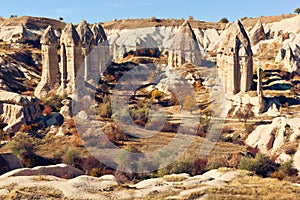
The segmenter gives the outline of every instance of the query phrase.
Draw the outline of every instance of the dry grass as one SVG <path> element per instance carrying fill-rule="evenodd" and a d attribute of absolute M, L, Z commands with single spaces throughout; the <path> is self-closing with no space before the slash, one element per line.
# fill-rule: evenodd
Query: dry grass
<path fill-rule="evenodd" d="M 5 188 L 8 189 L 10 193 L 9 194 L 0 196 L 1 199 L 15 200 L 20 199 L 68 199 L 64 197 L 63 193 L 52 188 L 42 187 L 37 186 L 35 187 L 19 187 Z"/>
<path fill-rule="evenodd" d="M 278 22 L 284 19 L 286 19 L 291 18 L 296 16 L 296 14 L 281 14 L 283 15 L 275 16 L 263 16 L 256 18 L 247 18 L 243 20 L 242 21 L 242 22 L 244 26 L 248 26 L 253 27 L 257 22 L 259 20 L 263 23 L 269 23 Z"/>
<path fill-rule="evenodd" d="M 62 29 L 64 28 L 66 24 L 65 23 L 58 20 L 46 18 L 39 17 L 25 16 L 21 16 L 23 17 L 15 18 L 10 18 L 3 20 L 1 26 L 21 26 L 22 24 L 26 26 L 28 28 L 38 29 L 40 28 L 45 29 L 50 25 L 56 29 Z M 1 19 L 0 21 L 1 23 Z"/>
<path fill-rule="evenodd" d="M 165 26 L 169 27 L 169 26 L 173 27 L 177 27 L 182 25 L 185 20 L 181 19 L 158 19 L 157 21 L 150 19 L 124 19 L 122 20 L 116 20 L 103 23 L 103 27 L 106 29 L 119 29 L 117 30 L 126 29 L 132 29 L 150 27 Z M 224 23 L 210 22 L 199 21 L 195 20 L 191 20 L 190 23 L 192 27 L 192 28 L 213 29 L 222 30 L 224 29 L 226 25 Z"/>

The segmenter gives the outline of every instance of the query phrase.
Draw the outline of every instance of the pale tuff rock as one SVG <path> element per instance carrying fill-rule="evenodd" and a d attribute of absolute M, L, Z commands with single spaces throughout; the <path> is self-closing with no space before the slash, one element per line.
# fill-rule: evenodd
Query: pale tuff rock
<path fill-rule="evenodd" d="M 294 156 L 293 161 L 296 168 L 300 171 L 300 144 L 299 146 L 298 150 L 299 149 Z"/>
<path fill-rule="evenodd" d="M 65 94 L 70 95 L 74 93 L 76 76 L 81 66 L 85 67 L 83 71 L 79 73 L 84 73 L 84 81 L 95 80 L 91 82 L 97 82 L 98 77 L 104 68 L 109 62 L 109 47 L 104 30 L 99 24 L 95 24 L 91 30 L 85 20 L 82 20 L 76 29 L 70 22 L 61 33 L 60 36 L 59 42 L 54 30 L 50 27 L 48 27 L 41 39 L 42 48 L 43 68 L 42 79 L 35 91 L 36 96 L 41 98 L 49 96 L 49 90 L 56 90 L 58 85 L 60 84 L 57 93 L 59 95 L 63 95 Z M 59 64 L 57 50 L 60 49 L 60 62 Z"/>
<path fill-rule="evenodd" d="M 291 157 L 282 152 L 281 148 L 286 144 L 290 142 L 295 142 L 295 140 L 300 134 L 299 128 L 300 128 L 299 118 L 287 119 L 283 117 L 280 117 L 273 119 L 272 124 L 266 125 L 260 125 L 250 134 L 246 140 L 246 144 L 252 147 L 257 148 L 263 153 L 272 156 L 276 155 L 280 155 L 276 161 L 281 162 L 287 161 Z M 293 156 L 295 166 L 300 170 L 300 155 L 299 151 Z"/>
<path fill-rule="evenodd" d="M 0 91 L 0 113 L 3 123 L 7 124 L 7 126 L 2 130 L 10 132 L 14 132 L 18 131 L 23 124 L 32 122 L 36 120 L 42 116 L 42 112 L 39 105 L 39 101 L 37 98 L 33 97 L 25 96 L 15 93 L 4 91 Z"/>
<path fill-rule="evenodd" d="M 64 164 L 59 164 L 55 165 L 45 166 L 40 166 L 32 168 L 22 168 L 14 170 L 0 176 L 0 178 L 5 178 L 17 176 L 30 176 L 45 175 L 49 175 L 58 177 L 63 178 L 67 178 L 69 179 L 74 178 L 79 176 L 84 175 L 84 172 L 78 169 L 68 165 Z"/>
<path fill-rule="evenodd" d="M 265 40 L 266 39 L 266 35 L 264 29 L 264 28 L 260 20 L 259 20 L 252 30 L 249 33 L 250 40 L 251 42 L 251 46 L 254 46 L 260 42 L 261 40 Z"/>
<path fill-rule="evenodd" d="M 168 66 L 173 67 L 178 67 L 187 62 L 188 62 L 192 63 L 196 65 L 200 65 L 201 61 L 200 56 L 200 48 L 195 35 L 188 21 L 185 21 L 179 29 L 178 33 L 176 33 L 172 39 L 166 45 L 166 49 L 168 53 Z"/>
<path fill-rule="evenodd" d="M 61 51 L 61 85 L 59 89 L 58 94 L 62 95 L 63 94 L 71 94 L 74 92 L 74 88 L 76 75 L 83 61 L 83 56 L 81 46 L 81 41 L 79 36 L 74 26 L 70 23 L 69 23 L 63 31 L 60 39 Z"/>
<path fill-rule="evenodd" d="M 107 40 L 107 37 L 103 28 L 100 24 L 96 23 L 92 26 L 91 32 L 92 30 L 94 37 L 94 41 L 96 45 L 97 45 Z"/>
<path fill-rule="evenodd" d="M 82 20 L 76 29 L 81 41 L 82 47 L 85 48 L 89 48 L 92 43 L 93 43 L 94 37 L 93 33 L 89 27 L 86 21 L 84 20 Z"/>
<path fill-rule="evenodd" d="M 255 148 L 259 148 L 262 153 L 272 155 L 284 144 L 286 138 L 285 133 L 285 127 L 288 121 L 284 118 L 275 118 L 272 124 L 270 125 L 262 125 L 257 127 L 255 131 L 252 132 L 249 136 L 246 141 L 246 144 Z"/>
<path fill-rule="evenodd" d="M 200 47 L 201 52 L 205 53 L 205 51 L 211 44 L 213 42 L 216 40 L 218 40 L 219 36 L 220 36 L 217 30 L 215 29 L 205 29 L 207 30 L 201 29 L 195 29 L 193 30 L 195 34 Z"/>
<path fill-rule="evenodd" d="M 258 112 L 260 113 L 264 112 L 265 108 L 265 103 L 263 93 L 262 78 L 263 74 L 263 70 L 260 68 L 258 68 L 257 73 L 257 88 L 258 100 L 259 110 Z"/>
<path fill-rule="evenodd" d="M 277 33 L 283 30 L 285 32 L 297 34 L 299 32 L 300 28 L 300 15 L 296 15 L 295 17 L 287 19 L 285 19 L 279 22 L 275 22 L 273 23 L 267 24 L 267 26 L 266 30 L 271 30 L 269 31 Z"/>
<path fill-rule="evenodd" d="M 60 113 L 64 118 L 65 119 L 70 119 L 72 118 L 71 109 L 72 104 L 71 106 L 71 100 L 67 99 L 64 99 L 62 102 L 62 103 L 64 106 L 60 109 Z"/>
<path fill-rule="evenodd" d="M 253 76 L 253 57 L 250 41 L 246 32 L 243 26 L 239 20 L 229 26 L 228 29 L 223 32 L 220 37 L 221 44 L 218 50 L 217 64 L 220 69 L 220 76 L 223 80 L 223 84 L 225 88 L 225 94 L 236 94 L 240 92 L 248 92 L 251 88 Z"/>
<path fill-rule="evenodd" d="M 58 43 L 58 39 L 55 34 L 53 29 L 50 25 L 45 31 L 41 38 L 43 68 L 41 80 L 36 88 L 34 93 L 36 97 L 42 98 L 46 97 L 51 89 L 54 89 L 58 87 L 59 82 L 59 78 L 58 69 L 59 71 L 58 62 L 58 57 L 57 53 Z"/>
<path fill-rule="evenodd" d="M 266 113 L 266 115 L 275 117 L 280 115 L 280 112 L 278 108 L 277 107 L 276 103 L 273 103 L 268 109 Z"/>
<path fill-rule="evenodd" d="M 85 80 L 95 80 L 99 77 L 95 77 L 95 75 L 97 75 L 101 73 L 103 73 L 104 69 L 110 64 L 110 49 L 106 34 L 103 28 L 100 24 L 95 23 L 92 27 L 91 31 L 93 32 L 94 41 L 93 44 L 93 49 L 90 54 L 89 57 L 90 62 L 89 67 L 89 71 L 85 78 Z"/>
<path fill-rule="evenodd" d="M 0 40 L 2 40 L 8 42 L 17 43 L 29 41 L 37 41 L 39 38 L 38 34 L 35 33 L 26 28 L 27 27 L 23 24 L 19 26 L 1 26 L 0 31 Z"/>
<path fill-rule="evenodd" d="M 82 20 L 81 22 L 76 29 L 80 37 L 81 42 L 82 46 L 82 52 L 85 58 L 84 61 L 84 66 L 85 80 L 89 79 L 88 78 L 88 70 L 90 63 L 90 57 L 87 57 L 90 52 L 92 48 L 92 44 L 94 43 L 94 37 L 93 33 L 85 20 Z"/>
<path fill-rule="evenodd" d="M 285 48 L 281 48 L 279 52 L 278 53 L 277 57 L 275 58 L 275 62 L 279 63 L 283 63 L 284 66 L 287 71 L 291 72 L 295 71 L 299 71 L 299 69 L 298 69 L 300 65 L 300 59 L 299 55 L 300 49 L 298 45 L 296 45 L 296 47 L 294 51 L 293 51 L 291 47 L 289 46 Z"/>

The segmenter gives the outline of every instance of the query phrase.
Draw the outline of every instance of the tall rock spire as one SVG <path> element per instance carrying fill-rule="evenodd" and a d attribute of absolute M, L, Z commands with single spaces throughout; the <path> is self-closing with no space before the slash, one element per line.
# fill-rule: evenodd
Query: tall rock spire
<path fill-rule="evenodd" d="M 60 40 L 61 50 L 61 86 L 59 89 L 58 94 L 62 95 L 63 94 L 72 94 L 74 91 L 75 81 L 76 75 L 83 61 L 83 56 L 81 46 L 81 40 L 73 24 L 69 23 L 66 27 L 62 32 Z"/>
<path fill-rule="evenodd" d="M 181 65 L 186 62 L 188 62 L 192 63 L 196 65 L 200 65 L 200 48 L 195 35 L 193 31 L 189 22 L 185 21 L 179 29 L 177 33 L 175 35 L 172 40 L 168 41 L 168 42 L 165 47 L 167 50 L 169 55 L 168 56 L 168 66 L 177 67 Z"/>
<path fill-rule="evenodd" d="M 252 85 L 253 77 L 253 55 L 251 47 L 250 40 L 241 22 L 240 21 L 236 21 L 229 26 L 220 36 L 222 42 L 218 51 L 217 63 L 221 73 L 221 77 L 227 94 L 236 94 L 240 92 L 246 92 L 250 90 Z"/>
<path fill-rule="evenodd" d="M 85 20 L 82 20 L 76 29 L 81 41 L 82 45 L 82 47 L 86 48 L 90 46 L 91 45 L 94 38 L 94 37 L 93 33 L 89 27 L 89 26 Z"/>
<path fill-rule="evenodd" d="M 42 98 L 46 97 L 48 95 L 48 91 L 52 89 L 55 89 L 59 83 L 58 66 L 58 57 L 57 53 L 58 43 L 58 39 L 55 34 L 53 29 L 50 25 L 45 31 L 41 38 L 42 52 L 42 61 L 43 59 L 42 68 L 42 75 L 41 80 L 36 88 L 34 93 L 36 97 Z"/>

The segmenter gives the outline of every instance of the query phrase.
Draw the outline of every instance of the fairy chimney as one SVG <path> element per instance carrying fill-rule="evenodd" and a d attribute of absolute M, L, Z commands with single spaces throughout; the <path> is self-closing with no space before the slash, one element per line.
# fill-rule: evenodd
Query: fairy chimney
<path fill-rule="evenodd" d="M 76 75 L 83 61 L 83 56 L 81 46 L 81 40 L 73 24 L 69 23 L 66 27 L 62 32 L 60 40 L 61 50 L 61 84 L 60 88 L 58 92 L 60 95 L 65 94 L 72 94 L 74 90 L 74 87 Z"/>
<path fill-rule="evenodd" d="M 42 60 L 42 75 L 41 80 L 35 90 L 34 94 L 39 98 L 43 98 L 47 96 L 49 91 L 49 90 L 54 89 L 58 87 L 59 81 L 59 73 L 57 49 L 58 47 L 58 39 L 55 34 L 53 29 L 50 25 L 45 31 L 41 38 Z"/>

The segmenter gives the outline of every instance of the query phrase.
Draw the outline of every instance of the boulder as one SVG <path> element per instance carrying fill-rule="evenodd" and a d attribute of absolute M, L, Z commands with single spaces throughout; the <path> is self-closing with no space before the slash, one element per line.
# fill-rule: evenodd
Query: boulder
<path fill-rule="evenodd" d="M 60 113 L 64 118 L 65 119 L 70 119 L 72 118 L 71 109 L 71 100 L 69 99 L 64 99 L 62 102 L 62 103 L 64 106 L 60 109 Z"/>
<path fill-rule="evenodd" d="M 55 113 L 50 115 L 46 117 L 45 117 L 43 121 L 44 121 L 47 127 L 54 126 L 59 126 L 63 124 L 64 120 L 64 118 L 62 114 L 58 113 Z"/>
<path fill-rule="evenodd" d="M 14 132 L 18 131 L 23 124 L 27 123 L 31 123 L 35 121 L 41 117 L 42 116 L 42 112 L 39 104 L 40 100 L 34 97 L 21 95 L 16 93 L 4 91 L 0 91 L 0 113 L 3 123 L 8 125 L 2 130 L 9 132 Z"/>

